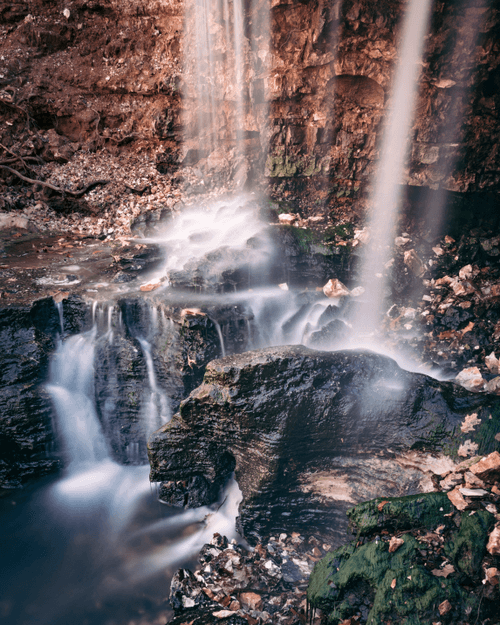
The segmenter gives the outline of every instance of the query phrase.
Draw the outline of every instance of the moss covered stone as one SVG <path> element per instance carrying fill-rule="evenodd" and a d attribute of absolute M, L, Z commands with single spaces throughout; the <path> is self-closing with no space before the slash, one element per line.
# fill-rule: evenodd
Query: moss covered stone
<path fill-rule="evenodd" d="M 382 541 L 379 536 L 364 544 L 353 542 L 326 555 L 315 567 L 311 576 L 308 591 L 308 600 L 313 607 L 323 609 L 328 615 L 328 622 L 336 624 L 353 616 L 360 616 L 360 622 L 375 625 L 397 622 L 402 625 L 430 625 L 437 622 L 455 623 L 469 623 L 469 616 L 473 613 L 478 616 L 481 608 L 480 594 L 459 584 L 472 581 L 481 589 L 481 567 L 489 531 L 495 519 L 487 511 L 463 512 L 459 520 L 445 493 L 427 493 L 400 498 L 378 499 L 360 504 L 348 512 L 351 524 L 360 536 L 382 534 L 383 530 L 420 529 L 445 531 L 443 548 L 438 548 L 441 563 L 449 561 L 455 569 L 448 577 L 436 576 L 424 565 L 425 543 L 420 543 L 410 532 L 400 535 L 404 542 L 395 552 L 389 553 L 388 535 Z M 438 606 L 447 600 L 452 606 L 444 621 Z"/>
<path fill-rule="evenodd" d="M 445 544 L 444 550 L 446 555 L 455 565 L 460 572 L 467 577 L 472 578 L 481 574 L 480 565 L 486 551 L 486 546 L 488 538 L 488 533 L 494 521 L 494 517 L 488 511 L 477 511 L 472 514 L 467 511 L 461 515 L 460 530 L 450 541 Z"/>
<path fill-rule="evenodd" d="M 453 622 L 461 621 L 478 602 L 477 598 L 466 595 L 452 577 L 446 578 L 436 577 L 418 563 L 420 544 L 410 535 L 405 535 L 403 545 L 391 555 L 387 542 L 376 540 L 356 548 L 353 543 L 329 554 L 315 567 L 310 579 L 308 591 L 308 599 L 312 606 L 319 608 L 328 613 L 328 622 L 337 623 L 352 616 L 360 614 L 368 625 L 378 625 L 396 621 L 404 625 L 418 625 L 429 624 L 439 620 L 439 605 L 447 599 L 453 607 Z"/>
<path fill-rule="evenodd" d="M 453 506 L 445 493 L 427 493 L 398 498 L 380 498 L 359 504 L 347 512 L 351 526 L 357 528 L 358 535 L 366 535 L 376 530 L 388 529 L 393 530 L 402 530 L 411 528 L 424 527 L 433 528 L 447 521 L 444 515 L 453 511 Z"/>

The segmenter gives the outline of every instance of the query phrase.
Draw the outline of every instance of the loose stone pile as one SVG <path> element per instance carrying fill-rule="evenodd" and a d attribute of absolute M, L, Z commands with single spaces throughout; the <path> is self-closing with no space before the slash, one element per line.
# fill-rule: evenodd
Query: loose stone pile
<path fill-rule="evenodd" d="M 202 550 L 199 557 L 200 567 L 193 573 L 185 569 L 179 570 L 171 582 L 170 602 L 176 614 L 170 625 L 199 625 L 213 623 L 236 625 L 271 623 L 289 625 L 308 622 L 317 623 L 333 622 L 342 625 L 381 624 L 411 617 L 411 623 L 435 625 L 480 623 L 491 625 L 500 622 L 498 613 L 500 561 L 500 453 L 494 452 L 483 458 L 474 458 L 462 463 L 445 476 L 433 476 L 437 492 L 398 498 L 380 498 L 360 504 L 348 511 L 351 526 L 357 535 L 356 541 L 321 556 L 331 548 L 313 536 L 307 540 L 297 534 L 283 534 L 249 551 L 217 534 Z M 309 576 L 316 561 L 310 581 Z"/>
<path fill-rule="evenodd" d="M 319 560 L 330 547 L 314 537 L 307 539 L 295 533 L 290 536 L 282 534 L 278 537 L 271 537 L 266 544 L 258 544 L 251 552 L 233 542 L 229 545 L 226 538 L 215 534 L 210 544 L 205 545 L 199 555 L 200 566 L 194 573 L 183 568 L 176 573 L 171 583 L 170 602 L 177 616 L 169 621 L 170 625 L 220 623 L 228 625 L 255 625 L 267 623 L 290 625 L 305 621 L 307 609 L 305 596 L 309 576 L 315 562 Z M 311 622 L 320 624 L 320 614 Z"/>

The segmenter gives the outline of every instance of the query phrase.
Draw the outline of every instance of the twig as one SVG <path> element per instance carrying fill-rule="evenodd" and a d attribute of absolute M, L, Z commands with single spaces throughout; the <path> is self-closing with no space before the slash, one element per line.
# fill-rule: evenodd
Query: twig
<path fill-rule="evenodd" d="M 20 160 L 26 170 L 31 171 L 31 172 L 36 174 L 36 173 L 32 168 L 27 165 L 24 159 L 29 157 L 22 157 L 19 155 L 17 155 L 7 147 L 0 143 L 0 147 L 13 156 L 14 158 L 5 160 L 4 162 L 3 160 L 1 164 L 7 164 L 15 162 L 19 160 Z"/>
<path fill-rule="evenodd" d="M 100 185 L 104 185 L 108 183 L 108 180 L 98 180 L 91 183 L 82 189 L 77 191 L 73 191 L 59 188 L 51 184 L 24 176 L 19 172 L 7 166 L 0 164 L 0 169 L 4 169 L 15 175 L 24 181 L 33 184 L 37 184 L 52 190 L 63 195 L 69 195 L 76 198 L 81 197 L 96 186 Z"/>
<path fill-rule="evenodd" d="M 26 122 L 28 130 L 30 125 L 31 118 L 28 111 L 22 107 L 10 101 L 0 97 L 0 103 L 12 108 L 13 109 L 21 112 L 25 114 L 26 116 Z"/>

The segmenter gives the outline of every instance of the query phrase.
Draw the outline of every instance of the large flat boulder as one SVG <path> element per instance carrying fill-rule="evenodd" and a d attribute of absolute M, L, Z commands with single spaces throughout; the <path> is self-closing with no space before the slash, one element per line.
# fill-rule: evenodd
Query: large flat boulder
<path fill-rule="evenodd" d="M 426 471 L 440 474 L 450 470 L 461 446 L 466 440 L 477 441 L 477 453 L 485 453 L 499 445 L 494 437 L 499 427 L 500 402 L 497 398 L 471 393 L 449 382 L 439 382 L 425 375 L 404 371 L 392 359 L 367 351 L 318 352 L 299 346 L 287 346 L 252 351 L 214 361 L 208 365 L 202 384 L 183 401 L 172 421 L 153 434 L 148 443 L 152 481 L 163 482 L 160 496 L 174 504 L 199 505 L 215 498 L 220 487 L 233 470 L 244 497 L 240 510 L 241 521 L 247 537 L 285 530 L 331 533 L 333 542 L 341 541 L 345 533 L 344 511 L 353 503 L 379 496 L 399 496 L 433 489 Z M 466 415 L 476 413 L 480 423 L 473 432 L 462 432 L 460 427 Z"/>

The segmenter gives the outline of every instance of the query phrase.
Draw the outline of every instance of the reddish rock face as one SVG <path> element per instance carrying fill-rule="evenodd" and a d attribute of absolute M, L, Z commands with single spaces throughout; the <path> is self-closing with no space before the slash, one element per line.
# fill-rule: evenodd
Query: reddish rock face
<path fill-rule="evenodd" d="M 236 178 L 239 183 L 269 181 L 274 193 L 316 200 L 338 207 L 359 199 L 375 168 L 379 133 L 389 99 L 394 64 L 399 52 L 398 36 L 403 6 L 399 0 L 316 0 L 306 3 L 295 0 L 248 2 L 243 47 L 247 63 L 252 66 L 245 91 L 249 112 L 244 118 L 242 131 L 248 163 L 229 163 L 222 174 L 206 150 L 206 142 L 198 146 L 194 137 L 186 153 L 179 151 L 183 135 L 181 107 L 187 127 L 198 111 L 181 96 L 192 77 L 184 64 L 183 33 L 185 10 L 191 0 L 148 1 L 102 0 L 72 2 L 69 18 L 58 5 L 35 1 L 30 3 L 29 12 L 23 3 L 0 2 L 0 26 L 8 30 L 0 45 L 2 73 L 15 90 L 15 102 L 29 101 L 30 113 L 41 130 L 54 129 L 75 143 L 118 150 L 145 147 L 169 154 L 171 162 L 189 157 L 190 164 L 199 167 L 209 188 Z M 422 68 L 407 183 L 435 188 L 440 185 L 455 191 L 497 190 L 500 155 L 497 149 L 500 71 L 496 49 L 500 27 L 500 4 L 494 1 L 489 9 L 467 8 L 440 0 L 435 3 Z M 235 99 L 233 80 L 219 72 L 220 94 L 217 132 L 224 140 L 224 154 L 234 147 L 234 135 L 225 131 Z M 270 4 L 270 43 L 263 37 L 252 41 L 247 37 Z M 231 54 L 221 40 L 220 54 Z"/>

